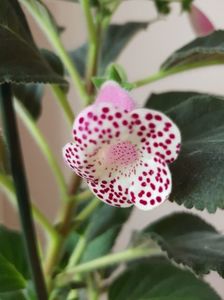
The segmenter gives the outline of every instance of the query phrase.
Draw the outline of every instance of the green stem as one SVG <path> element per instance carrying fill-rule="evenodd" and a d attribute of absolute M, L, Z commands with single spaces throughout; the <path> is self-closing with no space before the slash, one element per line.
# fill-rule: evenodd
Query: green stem
<path fill-rule="evenodd" d="M 100 202 L 98 198 L 94 198 L 96 199 L 90 200 L 90 203 L 77 215 L 75 219 L 77 220 L 75 221 L 81 222 L 85 221 L 92 213 L 95 209 L 99 206 Z"/>
<path fill-rule="evenodd" d="M 12 181 L 10 177 L 0 173 L 0 186 L 7 196 L 7 197 L 11 202 L 13 206 L 16 206 L 16 195 L 14 186 Z M 57 234 L 54 228 L 40 210 L 37 208 L 33 202 L 32 207 L 32 212 L 36 221 L 49 235 L 49 236 L 53 236 L 56 234 Z"/>
<path fill-rule="evenodd" d="M 94 284 L 94 279 L 92 274 L 88 274 L 86 280 L 87 284 L 88 300 L 98 300 L 99 298 L 98 290 L 97 290 L 95 282 Z"/>
<path fill-rule="evenodd" d="M 0 100 L 3 126 L 8 147 L 12 176 L 14 181 L 21 224 L 22 226 L 23 235 L 27 253 L 28 260 L 37 297 L 40 300 L 47 300 L 48 298 L 46 287 L 39 257 L 35 231 L 32 217 L 30 200 L 24 167 L 20 142 L 15 115 L 13 107 L 13 101 L 11 92 L 11 88 L 9 84 L 3 84 L 1 87 L 0 96 Z"/>
<path fill-rule="evenodd" d="M 30 114 L 29 113 L 19 101 L 16 101 L 15 104 L 16 111 L 30 133 L 39 147 L 46 159 L 48 163 L 52 170 L 52 172 L 55 177 L 60 190 L 62 196 L 65 201 L 69 201 L 69 199 L 67 191 L 67 186 L 64 177 L 56 160 L 53 153 L 49 147 L 46 141 L 41 132 L 37 126 L 37 125 Z"/>
<path fill-rule="evenodd" d="M 100 39 L 99 40 L 98 35 L 100 35 L 100 30 L 97 29 L 100 28 L 100 24 L 96 27 L 91 10 L 90 1 L 88 0 L 81 0 L 81 3 L 86 21 L 88 34 L 88 56 L 87 61 L 86 80 L 86 84 L 88 93 L 91 95 L 93 91 L 93 85 L 91 80 L 93 76 L 95 76 L 97 71 L 98 53 L 99 47 L 98 43 Z"/>
<path fill-rule="evenodd" d="M 195 63 L 190 64 L 181 66 L 176 66 L 166 70 L 161 70 L 157 73 L 143 79 L 139 80 L 136 81 L 131 84 L 133 84 L 133 88 L 138 88 L 148 84 L 150 84 L 157 81 L 165 78 L 169 76 L 174 75 L 178 73 L 187 71 L 193 69 L 210 66 L 218 64 L 222 63 L 221 62 L 217 60 L 212 61 L 205 63 L 207 64 L 201 62 Z"/>
<path fill-rule="evenodd" d="M 56 279 L 56 283 L 58 286 L 62 286 L 72 282 L 73 279 L 75 275 L 79 274 L 93 271 L 108 267 L 109 266 L 116 264 L 133 260 L 139 258 L 147 257 L 156 255 L 161 254 L 161 250 L 157 249 L 139 248 L 141 247 L 137 248 L 132 248 L 122 252 L 107 255 L 103 257 L 99 258 L 93 260 L 76 266 L 57 276 Z"/>
<path fill-rule="evenodd" d="M 48 39 L 57 52 L 58 55 L 64 64 L 80 96 L 84 101 L 85 105 L 89 103 L 89 96 L 85 89 L 84 83 L 83 83 L 81 78 L 72 60 L 61 41 L 58 33 L 47 10 L 43 5 L 43 4 L 38 1 L 34 0 L 19 0 L 27 9 L 29 11 Z"/>
<path fill-rule="evenodd" d="M 55 98 L 57 101 L 62 110 L 63 111 L 67 121 L 70 126 L 73 124 L 75 117 L 72 109 L 65 94 L 61 88 L 57 85 L 51 85 L 51 89 L 53 94 L 54 94 Z"/>
<path fill-rule="evenodd" d="M 86 246 L 86 240 L 85 235 L 84 235 L 80 237 L 78 242 L 76 246 L 74 251 L 70 257 L 68 264 L 66 268 L 67 269 L 68 269 L 75 266 L 78 262 Z"/>

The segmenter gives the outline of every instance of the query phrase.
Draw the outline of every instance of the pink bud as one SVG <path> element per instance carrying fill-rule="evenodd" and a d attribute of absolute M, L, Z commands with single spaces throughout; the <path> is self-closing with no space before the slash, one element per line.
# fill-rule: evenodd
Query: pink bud
<path fill-rule="evenodd" d="M 99 92 L 96 100 L 95 103 L 96 104 L 104 102 L 110 103 L 114 105 L 114 106 L 127 111 L 132 111 L 136 106 L 128 91 L 122 88 L 119 84 L 114 81 L 108 81 L 104 83 Z"/>
<path fill-rule="evenodd" d="M 192 26 L 194 30 L 198 36 L 205 36 L 215 31 L 215 28 L 211 21 L 208 18 L 201 10 L 194 5 L 192 5 L 191 8 L 191 10 L 189 14 L 190 21 Z"/>

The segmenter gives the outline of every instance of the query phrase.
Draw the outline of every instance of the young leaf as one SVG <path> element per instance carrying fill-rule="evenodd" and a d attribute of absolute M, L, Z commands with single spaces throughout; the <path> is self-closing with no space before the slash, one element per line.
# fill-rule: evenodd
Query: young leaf
<path fill-rule="evenodd" d="M 202 37 L 198 38 L 176 51 L 162 64 L 161 69 L 164 70 L 170 70 L 174 68 L 181 68 L 189 66 L 204 66 L 224 63 L 224 46 L 223 42 L 224 36 L 224 31 L 220 30 L 214 32 L 206 37 Z"/>
<path fill-rule="evenodd" d="M 224 209 L 224 187 L 223 183 L 224 171 L 224 154 L 223 150 L 224 144 L 224 99 L 218 96 L 188 92 L 171 92 L 157 95 L 152 95 L 147 102 L 146 107 L 156 109 L 164 112 L 174 120 L 179 127 L 182 135 L 183 144 L 181 152 L 179 157 L 175 163 L 171 165 L 171 170 L 173 178 L 173 191 L 170 199 L 180 204 L 184 204 L 188 208 L 194 207 L 199 210 L 207 209 L 209 213 L 214 213 L 218 207 Z"/>
<path fill-rule="evenodd" d="M 24 278 L 23 277 L 9 261 L 1 255 L 0 256 L 0 293 L 2 293 L 14 291 L 19 290 L 25 288 L 26 284 L 26 282 Z"/>
<path fill-rule="evenodd" d="M 146 259 L 130 265 L 127 268 L 112 284 L 109 291 L 109 300 L 148 300 L 146 299 L 155 300 L 222 300 L 211 287 L 206 283 L 197 278 L 190 272 L 176 267 L 169 262 L 162 258 L 152 258 L 150 259 Z"/>
<path fill-rule="evenodd" d="M 17 0 L 12 1 L 4 0 L 0 0 L 0 38 L 1 42 L 0 57 L 0 83 L 6 82 L 21 83 L 39 82 L 46 83 L 56 83 L 63 84 L 66 82 L 59 76 L 58 76 L 44 60 L 34 43 L 23 13 L 19 5 Z"/>
<path fill-rule="evenodd" d="M 110 63 L 115 62 L 119 55 L 124 49 L 128 43 L 140 30 L 145 29 L 149 24 L 145 22 L 129 22 L 122 25 L 111 25 L 106 32 L 104 36 L 102 48 L 102 52 L 100 57 L 99 68 L 99 75 L 103 75 L 107 67 Z M 87 54 L 88 49 L 88 45 L 84 44 L 79 48 L 75 50 L 70 52 L 70 54 L 81 76 L 84 77 L 85 73 L 86 66 L 85 65 Z"/>
<path fill-rule="evenodd" d="M 173 259 L 178 263 L 183 264 L 189 267 L 199 274 L 208 274 L 211 270 L 216 271 L 224 278 L 224 235 L 219 234 L 213 227 L 198 216 L 187 213 L 175 213 L 155 222 L 144 229 L 140 234 L 147 239 L 147 234 L 160 245 L 163 250 L 167 252 L 168 256 Z"/>

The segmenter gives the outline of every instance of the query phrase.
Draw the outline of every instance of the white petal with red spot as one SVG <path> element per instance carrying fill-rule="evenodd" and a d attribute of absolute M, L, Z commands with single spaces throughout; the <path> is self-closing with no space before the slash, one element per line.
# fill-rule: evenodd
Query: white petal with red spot
<path fill-rule="evenodd" d="M 164 202 L 168 197 L 171 191 L 172 184 L 170 171 L 166 163 L 162 160 L 156 157 L 154 157 L 149 160 L 146 159 L 142 160 L 140 166 L 137 168 L 135 176 L 132 177 L 132 181 L 129 190 L 130 199 L 134 204 L 137 207 L 142 210 L 149 210 L 154 208 L 158 206 Z"/>
<path fill-rule="evenodd" d="M 172 163 L 177 157 L 179 153 L 180 149 L 180 145 L 181 139 L 180 132 L 178 128 L 167 116 L 160 112 L 154 110 L 146 109 L 138 109 L 131 112 L 133 129 L 130 135 L 130 139 L 138 144 L 145 154 L 143 155 L 146 157 L 148 152 L 150 158 L 153 155 L 155 155 L 163 159 L 168 163 Z"/>
<path fill-rule="evenodd" d="M 116 107 L 111 104 L 104 102 L 90 106 L 80 113 L 75 122 L 73 130 L 74 138 L 74 143 L 69 143 L 64 147 L 63 154 L 66 162 L 78 175 L 86 179 L 89 186 L 95 195 L 107 204 L 119 207 L 127 207 L 133 205 L 141 209 L 146 210 L 152 209 L 165 201 L 168 197 L 171 191 L 171 176 L 167 164 L 172 162 L 176 159 L 180 149 L 181 136 L 178 128 L 169 118 L 160 112 L 147 109 L 137 109 L 131 112 L 125 111 Z"/>
<path fill-rule="evenodd" d="M 104 202 L 112 206 L 121 207 L 126 208 L 124 207 L 129 207 L 133 205 L 129 198 L 129 193 L 128 189 L 130 185 L 130 179 L 121 177 L 118 176 L 111 180 L 106 179 L 96 180 L 95 182 L 91 181 L 88 182 L 89 187 L 96 196 Z"/>

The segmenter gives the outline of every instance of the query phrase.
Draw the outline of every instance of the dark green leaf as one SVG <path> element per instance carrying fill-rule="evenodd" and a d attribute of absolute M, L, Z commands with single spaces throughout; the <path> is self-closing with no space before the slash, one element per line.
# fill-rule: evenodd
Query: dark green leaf
<path fill-rule="evenodd" d="M 107 67 L 110 63 L 115 62 L 119 55 L 128 43 L 134 36 L 138 32 L 143 29 L 147 27 L 148 23 L 144 22 L 129 22 L 122 25 L 111 25 L 105 34 L 103 41 L 102 51 L 100 60 L 99 65 L 99 74 L 102 75 L 104 74 Z M 81 76 L 84 77 L 85 73 L 86 65 L 86 60 L 88 47 L 86 43 L 79 48 L 74 51 L 71 51 L 70 54 Z"/>
<path fill-rule="evenodd" d="M 122 25 L 111 25 L 108 29 L 105 35 L 103 43 L 99 69 L 100 69 L 99 73 L 102 75 L 105 71 L 106 67 L 111 63 L 115 62 L 118 57 L 120 54 L 131 40 L 139 31 L 147 28 L 148 24 L 147 22 L 128 22 Z"/>
<path fill-rule="evenodd" d="M 176 267 L 164 259 L 160 258 L 153 258 L 151 259 L 144 260 L 130 266 L 118 277 L 112 285 L 109 292 L 109 300 L 222 300 L 211 288 L 208 284 L 195 277 L 191 272 L 180 269 Z"/>
<path fill-rule="evenodd" d="M 13 93 L 18 100 L 22 102 L 25 107 L 32 116 L 35 120 L 36 119 L 40 116 L 41 112 L 41 102 L 43 97 L 44 91 L 44 84 L 38 83 L 40 84 L 27 83 L 29 84 L 20 85 L 16 84 L 12 85 Z M 64 70 L 63 65 L 57 55 L 50 51 L 42 48 L 41 53 L 43 58 L 51 67 L 54 72 L 63 77 L 64 75 Z"/>
<path fill-rule="evenodd" d="M 0 300 L 32 300 L 29 298 L 25 297 L 24 293 L 22 292 L 24 291 L 15 291 L 17 292 L 12 292 L 0 293 Z"/>
<path fill-rule="evenodd" d="M 42 57 L 39 51 L 34 44 L 33 40 L 24 16 L 17 0 L 0 0 L 0 38 L 1 42 L 0 57 L 0 83 L 6 82 L 21 83 L 41 82 L 44 83 L 55 83 L 64 84 L 65 82 L 62 78 L 55 73 Z"/>
<path fill-rule="evenodd" d="M 207 274 L 211 270 L 216 271 L 222 276 L 224 277 L 224 236 L 218 233 L 213 227 L 198 216 L 186 213 L 177 213 L 168 216 L 150 225 L 142 231 L 143 237 L 148 235 L 151 237 L 159 244 L 164 251 L 166 251 L 169 257 L 175 260 L 175 262 L 183 264 L 189 267 L 199 274 Z"/>
<path fill-rule="evenodd" d="M 171 165 L 171 169 L 173 178 L 173 190 L 171 199 L 179 204 L 183 204 L 188 208 L 194 207 L 200 210 L 207 209 L 210 213 L 214 213 L 218 207 L 224 209 L 224 186 L 223 184 L 224 172 L 224 100 L 222 97 L 188 92 L 172 92 L 158 95 L 153 95 L 149 98 L 146 106 L 155 109 L 162 111 L 169 115 L 178 125 L 182 134 L 183 145 L 181 153 L 177 161 Z"/>
<path fill-rule="evenodd" d="M 176 51 L 165 61 L 161 67 L 162 70 L 169 70 L 173 68 L 182 68 L 185 66 L 192 65 L 199 66 L 217 64 L 224 63 L 224 31 L 219 30 L 205 37 L 201 37 L 196 39 L 195 40 Z"/>
<path fill-rule="evenodd" d="M 132 211 L 132 209 L 131 208 L 121 209 L 114 207 L 109 206 L 105 204 L 101 204 L 99 207 L 92 216 L 89 222 L 88 227 L 88 240 L 92 240 L 99 236 L 109 229 L 110 229 L 114 226 L 120 226 L 124 224 L 128 219 L 129 218 Z"/>
<path fill-rule="evenodd" d="M 0 293 L 2 293 L 14 291 L 22 289 L 26 286 L 26 282 L 22 275 L 17 271 L 13 264 L 6 259 L 6 258 L 1 255 L 0 256 Z"/>
<path fill-rule="evenodd" d="M 1 240 L 0 254 L 16 268 L 18 272 L 22 274 L 24 278 L 28 279 L 29 277 L 30 279 L 29 269 L 26 257 L 25 250 L 22 237 L 20 233 L 16 232 L 17 231 L 10 230 L 3 226 L 0 226 L 0 242 Z"/>

